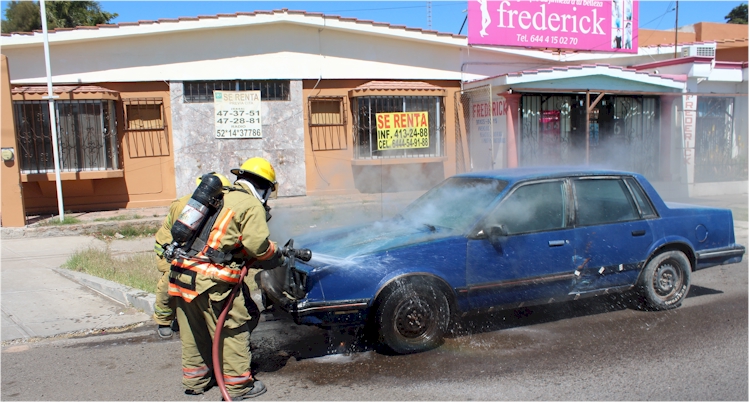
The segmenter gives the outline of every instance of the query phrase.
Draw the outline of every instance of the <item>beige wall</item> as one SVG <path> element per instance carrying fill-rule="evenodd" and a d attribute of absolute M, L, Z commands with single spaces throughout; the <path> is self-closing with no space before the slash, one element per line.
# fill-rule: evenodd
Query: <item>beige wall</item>
<path fill-rule="evenodd" d="M 116 103 L 117 117 L 117 128 L 121 166 L 120 170 L 71 172 L 61 172 L 64 211 L 87 211 L 160 206 L 168 205 L 176 197 L 174 167 L 174 147 L 171 132 L 172 127 L 169 88 L 166 83 L 97 83 L 98 86 L 119 92 L 120 98 Z M 164 131 L 146 132 L 130 132 L 126 130 L 123 100 L 129 98 L 161 98 L 164 108 L 163 118 L 166 126 Z M 26 214 L 58 213 L 55 174 L 30 174 L 21 176 Z M 92 96 L 74 94 L 60 97 L 62 99 Z"/>
<path fill-rule="evenodd" d="M 352 103 L 355 98 L 349 98 L 349 91 L 372 80 L 303 80 L 303 87 L 305 146 L 305 160 L 307 176 L 307 195 L 389 192 L 428 189 L 441 180 L 456 173 L 456 155 L 454 93 L 460 90 L 460 83 L 456 81 L 432 80 L 420 80 L 445 89 L 445 109 L 444 113 L 445 125 L 445 140 L 444 159 L 401 159 L 389 160 L 379 159 L 354 162 L 353 130 L 354 120 Z M 309 118 L 308 97 L 318 97 L 341 96 L 346 100 L 345 149 L 318 151 L 313 151 Z M 421 95 L 418 91 L 412 95 Z M 383 95 L 388 95 L 385 90 Z"/>
<path fill-rule="evenodd" d="M 25 225 L 24 203 L 22 186 L 20 180 L 20 174 L 18 158 L 16 156 L 13 161 L 3 161 L 0 169 L 2 173 L 0 177 L 0 193 L 2 200 L 0 212 L 1 223 L 2 227 L 21 227 Z M 5 55 L 0 55 L 1 64 L 0 71 L 0 134 L 0 146 L 4 149 L 9 148 L 13 150 L 15 156 L 19 155 L 15 134 L 9 75 L 8 60 Z"/>

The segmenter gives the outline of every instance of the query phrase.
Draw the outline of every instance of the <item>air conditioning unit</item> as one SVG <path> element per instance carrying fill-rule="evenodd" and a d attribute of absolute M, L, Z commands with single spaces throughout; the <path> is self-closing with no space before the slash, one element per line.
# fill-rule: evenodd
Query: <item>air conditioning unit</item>
<path fill-rule="evenodd" d="M 715 58 L 716 52 L 716 44 L 703 44 L 701 45 L 688 45 L 682 47 L 682 57 L 708 57 Z"/>

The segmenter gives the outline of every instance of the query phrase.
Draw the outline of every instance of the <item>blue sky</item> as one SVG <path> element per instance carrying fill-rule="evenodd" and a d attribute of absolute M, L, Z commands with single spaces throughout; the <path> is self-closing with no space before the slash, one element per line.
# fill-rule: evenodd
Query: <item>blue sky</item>
<path fill-rule="evenodd" d="M 286 8 L 292 10 L 302 10 L 310 12 L 319 12 L 418 28 L 429 29 L 445 32 L 459 33 L 464 21 L 468 1 L 453 1 L 443 0 L 431 1 L 431 20 L 428 22 L 427 1 L 405 1 L 401 0 L 381 1 L 200 1 L 115 1 L 104 0 L 99 2 L 105 11 L 120 14 L 113 22 L 117 23 L 166 18 L 191 17 L 224 13 L 246 12 Z M 747 1 L 684 1 L 679 1 L 679 25 L 683 26 L 697 22 L 725 22 L 724 16 L 734 7 Z M 675 1 L 640 1 L 640 12 L 639 19 L 641 28 L 668 30 L 674 28 L 675 20 Z M 462 34 L 466 34 L 467 27 L 463 26 Z M 2 1 L 4 11 L 8 2 Z"/>

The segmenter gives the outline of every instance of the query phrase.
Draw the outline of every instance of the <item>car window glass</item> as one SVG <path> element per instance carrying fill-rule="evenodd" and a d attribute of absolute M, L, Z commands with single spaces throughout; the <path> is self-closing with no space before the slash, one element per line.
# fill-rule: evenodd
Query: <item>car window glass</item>
<path fill-rule="evenodd" d="M 490 217 L 490 224 L 495 225 L 500 224 L 505 226 L 508 235 L 564 228 L 566 223 L 564 196 L 564 183 L 560 181 L 555 181 L 524 185 L 512 192 L 498 207 Z"/>
<path fill-rule="evenodd" d="M 637 210 L 623 181 L 619 179 L 582 179 L 574 181 L 577 206 L 576 215 L 578 225 L 591 225 L 633 220 L 639 218 Z"/>
<path fill-rule="evenodd" d="M 426 193 L 408 206 L 401 214 L 401 216 L 415 223 L 464 231 L 476 223 L 480 216 L 499 195 L 502 190 L 507 186 L 507 182 L 501 180 L 485 178 L 476 178 L 454 177 L 446 180 Z"/>
<path fill-rule="evenodd" d="M 647 218 L 656 216 L 655 212 L 643 190 L 640 185 L 634 178 L 627 178 L 626 180 L 633 191 L 637 202 L 640 209 L 643 214 L 643 216 Z"/>

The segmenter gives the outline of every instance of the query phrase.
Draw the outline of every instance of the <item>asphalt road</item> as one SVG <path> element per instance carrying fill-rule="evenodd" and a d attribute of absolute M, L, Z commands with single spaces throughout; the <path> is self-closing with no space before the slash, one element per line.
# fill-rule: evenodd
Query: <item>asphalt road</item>
<path fill-rule="evenodd" d="M 625 308 L 617 298 L 609 297 L 467 317 L 440 349 L 408 356 L 388 356 L 377 353 L 348 334 L 331 334 L 313 327 L 299 326 L 285 320 L 262 321 L 252 335 L 254 369 L 270 390 L 257 400 L 321 401 L 434 400 L 748 400 L 748 259 L 739 264 L 717 267 L 694 273 L 692 290 L 681 308 L 666 312 L 643 312 Z M 177 401 L 220 400 L 218 388 L 196 398 L 181 393 L 180 345 L 178 340 L 160 341 L 150 327 L 124 333 L 14 345 L 2 348 L 0 398 L 4 401 Z"/>

